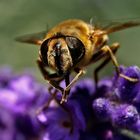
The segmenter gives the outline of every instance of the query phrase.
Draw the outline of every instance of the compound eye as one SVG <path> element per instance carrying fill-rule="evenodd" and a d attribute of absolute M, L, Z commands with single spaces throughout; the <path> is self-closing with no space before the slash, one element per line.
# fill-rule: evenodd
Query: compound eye
<path fill-rule="evenodd" d="M 49 39 L 48 39 L 44 41 L 41 46 L 40 50 L 41 58 L 44 64 L 48 65 L 47 53 L 48 51 L 48 45 Z"/>
<path fill-rule="evenodd" d="M 83 43 L 82 44 L 82 40 L 81 42 L 78 38 L 74 37 L 66 37 L 66 42 L 68 46 L 70 52 L 73 62 L 73 64 L 75 64 L 79 62 L 83 57 L 85 53 L 85 47 Z"/>

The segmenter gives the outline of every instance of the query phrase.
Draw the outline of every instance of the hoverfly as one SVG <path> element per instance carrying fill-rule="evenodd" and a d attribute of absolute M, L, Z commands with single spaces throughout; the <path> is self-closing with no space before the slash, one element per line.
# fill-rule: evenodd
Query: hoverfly
<path fill-rule="evenodd" d="M 17 40 L 21 42 L 35 44 L 40 46 L 39 54 L 39 58 L 37 59 L 37 63 L 40 70 L 43 76 L 48 82 L 52 86 L 58 90 L 62 91 L 62 96 L 61 103 L 66 102 L 71 88 L 74 84 L 85 72 L 85 67 L 90 64 L 96 62 L 101 59 L 104 61 L 95 69 L 94 74 L 95 82 L 97 85 L 98 77 L 98 73 L 111 59 L 118 75 L 133 82 L 137 82 L 137 79 L 128 77 L 120 73 L 119 65 L 115 56 L 116 51 L 120 47 L 118 42 L 111 45 L 108 44 L 108 34 L 128 28 L 140 25 L 140 23 L 131 21 L 122 23 L 117 23 L 101 28 L 96 27 L 90 24 L 78 19 L 71 19 L 62 22 L 51 29 L 47 32 L 42 32 L 25 36 L 19 37 Z M 60 82 L 64 79 L 66 85 L 65 89 L 60 86 Z M 76 76 L 70 82 L 70 76 L 71 72 L 75 72 Z M 50 67 L 55 73 L 50 73 Z"/>

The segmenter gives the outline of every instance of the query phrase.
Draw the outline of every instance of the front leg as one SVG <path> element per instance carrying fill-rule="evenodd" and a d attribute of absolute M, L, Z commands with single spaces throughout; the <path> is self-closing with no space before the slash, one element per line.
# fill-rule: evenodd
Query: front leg
<path fill-rule="evenodd" d="M 114 54 L 109 46 L 105 45 L 102 49 L 103 51 L 107 52 L 107 53 L 110 57 L 115 67 L 117 74 L 121 77 L 125 78 L 125 79 L 130 81 L 133 82 L 137 82 L 138 80 L 139 79 L 129 77 L 123 74 L 121 74 L 119 67 L 119 65 L 116 58 Z"/>
<path fill-rule="evenodd" d="M 96 85 L 97 87 L 98 78 L 98 74 L 101 69 L 107 64 L 111 61 L 112 61 L 115 67 L 116 71 L 119 76 L 124 78 L 128 80 L 133 82 L 137 82 L 137 79 L 129 77 L 125 75 L 120 73 L 119 65 L 115 56 L 115 54 L 119 47 L 119 44 L 118 43 L 114 43 L 113 45 L 109 47 L 108 45 L 103 46 L 99 51 L 94 54 L 92 58 L 92 62 L 95 62 L 103 58 L 104 58 L 104 61 L 95 69 L 94 73 L 94 77 Z"/>
<path fill-rule="evenodd" d="M 39 68 L 45 80 L 47 80 L 50 85 L 51 85 L 63 93 L 64 89 L 63 88 L 59 86 L 59 82 L 63 80 L 64 78 L 59 76 L 57 73 L 52 74 L 48 73 L 50 72 L 46 70 L 45 67 L 46 67 L 40 59 L 38 59 L 37 62 Z"/>
<path fill-rule="evenodd" d="M 67 97 L 70 90 L 70 89 L 82 75 L 85 74 L 85 71 L 81 69 L 77 68 L 79 69 L 77 69 L 74 71 L 78 73 L 77 74 L 72 81 L 68 84 L 64 90 L 62 97 L 62 99 L 60 103 L 62 104 L 63 102 L 67 102 Z"/>
<path fill-rule="evenodd" d="M 106 51 L 103 50 L 105 49 L 102 49 L 100 50 L 94 54 L 92 58 L 92 62 L 94 63 L 99 60 L 102 59 L 104 59 L 102 63 L 98 66 L 96 68 L 94 71 L 94 73 L 93 73 L 96 86 L 97 88 L 98 78 L 98 74 L 111 60 L 111 58 L 109 54 L 108 55 Z M 113 54 L 115 55 L 115 54 L 120 46 L 119 45 L 118 43 L 114 43 L 111 47 L 110 45 L 110 48 Z M 117 71 L 119 71 L 118 68 Z M 118 64 L 117 65 L 118 67 Z"/>

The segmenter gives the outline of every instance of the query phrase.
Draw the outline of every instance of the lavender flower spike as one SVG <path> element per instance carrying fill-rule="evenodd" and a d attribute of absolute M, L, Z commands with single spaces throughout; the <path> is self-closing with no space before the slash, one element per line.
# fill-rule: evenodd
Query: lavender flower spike
<path fill-rule="evenodd" d="M 39 139 L 40 135 L 39 133 L 40 127 L 39 123 L 37 122 L 36 115 L 30 112 L 33 112 L 34 104 L 37 95 L 42 87 L 32 78 L 32 76 L 26 74 L 20 75 L 16 75 L 11 71 L 4 69 L 4 72 L 2 69 L 0 72 L 0 86 L 1 84 L 0 91 L 0 136 L 0 140 L 21 140 Z"/>
<path fill-rule="evenodd" d="M 130 66 L 132 67 L 124 68 L 126 67 L 121 67 L 121 72 L 126 75 L 133 78 L 137 78 L 138 80 L 138 82 L 132 82 L 125 79 L 121 77 L 116 78 L 116 75 L 113 76 L 115 76 L 112 81 L 112 87 L 108 88 L 109 90 L 103 93 L 102 96 L 103 97 L 99 97 L 95 96 L 95 99 L 93 101 L 93 110 L 96 117 L 96 122 L 99 121 L 100 126 L 103 122 L 104 124 L 104 129 L 101 131 L 100 129 L 100 136 L 107 132 L 107 128 L 111 130 L 112 130 L 112 137 L 115 133 L 115 135 L 119 136 L 118 132 L 114 130 L 116 130 L 116 128 L 121 129 L 127 129 L 139 134 L 140 134 L 139 128 L 140 116 L 140 108 L 139 110 L 140 100 L 138 103 L 138 100 L 140 96 L 140 70 L 139 68 L 135 66 Z M 94 94 L 98 94 L 98 92 Z M 99 90 L 101 93 L 100 89 Z M 99 137 L 102 138 L 104 137 Z M 115 82 L 114 80 L 115 78 Z"/>
<path fill-rule="evenodd" d="M 109 120 L 112 114 L 112 107 L 111 102 L 107 99 L 103 98 L 99 98 L 95 100 L 94 100 L 93 104 L 93 108 L 94 112 L 95 113 L 97 117 L 101 119 L 101 121 L 105 121 Z"/>
<path fill-rule="evenodd" d="M 78 102 L 73 100 L 65 104 L 61 105 L 59 103 L 60 101 L 56 99 L 51 101 L 48 108 L 44 111 L 41 112 L 41 114 L 37 115 L 37 110 L 49 101 L 51 97 L 47 90 L 47 86 L 43 86 L 36 82 L 32 76 L 26 74 L 20 75 L 16 75 L 11 71 L 5 71 L 1 71 L 0 84 L 1 85 L 0 90 L 0 106 L 1 104 L 0 113 L 0 140 L 47 140 L 45 139 L 52 140 L 79 140 L 80 132 L 85 130 L 86 126 L 84 117 Z"/>
<path fill-rule="evenodd" d="M 28 74 L 16 75 L 10 70 L 0 70 L 0 136 L 0 140 L 132 140 L 134 139 L 125 133 L 122 133 L 122 130 L 128 130 L 139 135 L 140 135 L 140 72 L 139 68 L 135 66 L 129 67 L 120 67 L 122 73 L 130 77 L 137 78 L 139 81 L 134 83 L 127 80 L 116 75 L 112 77 L 100 80 L 98 84 L 98 89 L 96 89 L 93 79 L 85 79 L 78 82 L 75 85 L 72 89 L 67 103 L 60 104 L 61 94 L 57 92 L 57 96 L 54 98 L 48 93 L 47 87 L 36 82 L 34 78 Z M 48 102 L 48 107 L 44 110 L 43 110 L 38 114 L 36 113 L 38 109 L 46 104 Z"/>
<path fill-rule="evenodd" d="M 43 140 L 49 139 L 50 140 L 79 140 L 80 135 L 80 131 L 84 131 L 86 126 L 83 115 L 77 102 L 75 101 L 71 101 L 63 106 L 56 102 L 57 101 L 52 100 L 51 106 L 44 112 L 38 115 L 38 119 L 46 129 L 45 136 L 44 134 Z"/>

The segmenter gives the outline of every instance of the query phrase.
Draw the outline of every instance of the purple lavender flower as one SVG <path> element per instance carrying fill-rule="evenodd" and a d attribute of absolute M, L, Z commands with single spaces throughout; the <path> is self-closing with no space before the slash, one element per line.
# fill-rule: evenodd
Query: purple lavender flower
<path fill-rule="evenodd" d="M 118 132 L 113 130 L 118 129 L 128 129 L 136 133 L 139 133 L 140 135 L 139 131 L 140 113 L 138 107 L 139 103 L 138 100 L 140 96 L 140 72 L 139 68 L 135 66 L 131 66 L 133 67 L 124 68 L 126 67 L 121 67 L 121 72 L 125 75 L 133 78 L 137 78 L 139 81 L 137 82 L 132 82 L 120 77 L 118 77 L 115 75 L 112 81 L 112 86 L 107 89 L 110 89 L 106 91 L 102 97 L 101 99 L 101 97 L 93 100 L 93 110 L 95 114 L 96 118 L 97 116 L 96 121 L 97 121 L 101 123 L 102 120 L 104 120 L 103 123 L 111 127 L 108 128 L 112 131 L 112 136 L 116 133 L 118 133 Z M 107 126 L 105 126 L 105 127 L 100 134 L 107 132 Z M 137 105 L 136 103 L 137 100 Z M 119 136 L 118 134 L 116 135 Z"/>
<path fill-rule="evenodd" d="M 58 100 L 52 99 L 47 109 L 41 112 L 37 115 L 38 109 L 43 106 L 52 98 L 48 92 L 47 88 L 37 83 L 31 75 L 24 74 L 22 75 L 14 75 L 12 71 L 5 72 L 5 69 L 3 74 L 1 70 L 2 79 L 0 76 L 1 81 L 0 82 L 2 86 L 0 88 L 0 103 L 1 107 L 0 112 L 0 140 L 38 140 L 62 140 L 60 139 L 69 140 L 78 140 L 80 136 L 80 132 L 84 130 L 86 126 L 84 117 L 81 111 L 80 106 L 78 102 L 74 100 L 62 105 L 60 105 Z"/>
<path fill-rule="evenodd" d="M 140 134 L 140 71 L 138 67 L 132 66 L 127 68 L 123 67 L 120 68 L 122 73 L 130 77 L 137 78 L 139 81 L 134 83 L 127 80 L 123 78 L 119 77 L 115 74 L 113 78 L 109 78 L 103 79 L 98 82 L 98 89 L 95 88 L 95 85 L 92 79 L 85 79 L 78 81 L 72 89 L 67 103 L 60 104 L 61 93 L 58 92 L 55 98 L 48 92 L 47 87 L 36 82 L 34 78 L 30 74 L 15 75 L 11 70 L 5 69 L 0 71 L 0 136 L 0 140 L 133 140 L 133 138 L 126 134 L 122 133 L 122 129 L 126 129 L 135 133 Z M 38 112 L 38 110 L 44 106 L 44 104 L 48 106 Z M 54 89 L 51 91 L 55 91 Z"/>
<path fill-rule="evenodd" d="M 38 132 L 40 128 L 39 124 L 37 121 L 35 114 L 31 114 L 32 108 L 34 105 L 33 103 L 36 99 L 36 94 L 40 92 L 40 90 L 41 86 L 37 85 L 37 84 L 31 76 L 27 75 L 14 75 L 12 71 L 9 71 L 4 69 L 4 71 L 1 70 L 0 77 L 0 86 L 1 84 L 0 91 L 0 107 L 1 105 L 0 112 L 0 140 L 21 140 L 37 139 L 39 138 L 39 134 Z"/>
<path fill-rule="evenodd" d="M 87 123 L 92 119 L 93 115 L 92 107 L 91 105 L 93 101 L 93 97 L 92 99 L 94 92 L 95 94 L 95 86 L 93 80 L 89 79 L 83 79 L 85 80 L 81 80 L 77 83 L 75 85 L 72 89 L 71 91 L 71 95 L 69 99 L 69 101 L 72 100 L 76 100 L 79 104 L 84 115 L 86 122 Z"/>
<path fill-rule="evenodd" d="M 43 140 L 49 139 L 50 140 L 62 140 L 60 139 L 67 140 L 79 140 L 80 135 L 80 131 L 84 131 L 85 129 L 85 123 L 83 115 L 80 109 L 79 104 L 75 101 L 71 101 L 68 103 L 64 105 L 60 105 L 59 103 L 54 100 L 52 100 L 52 102 L 49 108 L 45 111 L 38 115 L 38 118 L 40 122 L 44 125 L 46 130 L 45 135 L 44 134 Z"/>
<path fill-rule="evenodd" d="M 140 82 L 132 82 L 125 79 L 121 77 L 120 76 L 117 82 L 117 87 L 115 91 L 115 93 L 118 97 L 120 101 L 121 100 L 127 102 L 132 102 L 133 100 L 137 95 L 137 94 L 140 90 Z M 123 74 L 129 77 L 136 78 L 139 80 L 140 80 L 140 70 L 137 66 L 133 66 L 128 68 L 127 69 L 123 67 L 121 67 L 121 70 Z"/>
<path fill-rule="evenodd" d="M 130 128 L 131 130 L 131 126 L 136 123 L 137 123 L 137 122 L 140 118 L 139 119 L 139 114 L 136 109 L 133 105 L 123 104 L 119 105 L 117 105 L 114 109 L 114 113 L 112 114 L 112 118 L 111 118 L 114 125 L 125 128 Z"/>
<path fill-rule="evenodd" d="M 94 99 L 93 106 L 92 104 L 94 111 L 94 112 L 98 118 L 101 118 L 101 122 L 103 119 L 103 121 L 108 120 L 110 119 L 112 114 L 112 110 L 114 109 L 112 106 L 111 102 L 107 99 L 103 98 L 99 98 L 95 100 Z"/>

